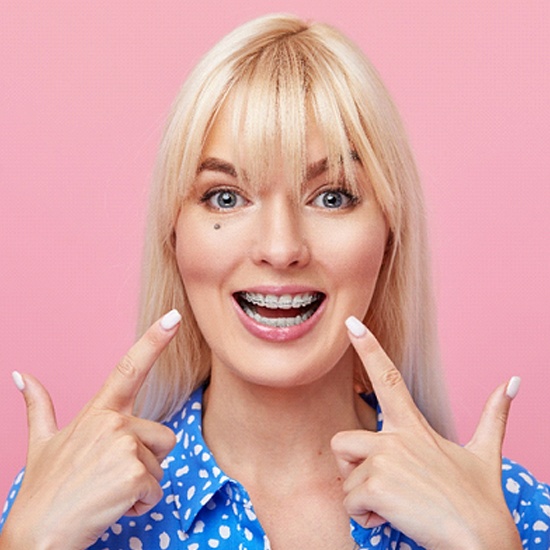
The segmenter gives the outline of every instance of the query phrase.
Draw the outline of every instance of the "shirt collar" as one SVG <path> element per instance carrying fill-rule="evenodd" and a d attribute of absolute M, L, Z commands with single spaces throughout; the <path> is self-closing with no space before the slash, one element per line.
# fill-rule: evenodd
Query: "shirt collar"
<path fill-rule="evenodd" d="M 202 420 L 204 387 L 202 386 L 194 391 L 180 412 L 177 413 L 165 424 L 175 432 L 177 441 L 176 445 L 163 463 L 166 478 L 163 487 L 167 492 L 171 484 L 172 497 L 175 502 L 184 533 L 188 531 L 199 513 L 228 482 L 238 483 L 225 474 L 218 465 L 214 457 L 203 438 L 202 429 Z M 375 395 L 371 394 L 367 396 L 362 395 L 363 399 L 377 411 L 377 431 L 382 429 L 382 414 Z"/>
<path fill-rule="evenodd" d="M 166 424 L 176 433 L 177 444 L 162 464 L 166 471 L 166 477 L 171 481 L 173 497 L 177 507 L 184 532 L 188 531 L 195 518 L 202 508 L 208 504 L 216 493 L 231 479 L 222 472 L 215 460 L 202 435 L 202 413 L 203 387 L 201 386 L 192 394 L 182 410 L 174 415 Z"/>

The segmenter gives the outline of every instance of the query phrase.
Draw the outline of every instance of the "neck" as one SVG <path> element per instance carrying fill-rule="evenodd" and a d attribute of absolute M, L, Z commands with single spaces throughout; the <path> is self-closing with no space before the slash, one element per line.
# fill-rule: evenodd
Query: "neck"
<path fill-rule="evenodd" d="M 213 369 L 211 381 L 205 395 L 204 418 L 203 422 L 205 439 L 223 470 L 229 475 L 241 480 L 246 479 L 275 478 L 278 474 L 290 483 L 295 478 L 303 479 L 306 470 L 309 476 L 314 472 L 322 476 L 329 472 L 334 473 L 335 463 L 330 447 L 330 439 L 339 431 L 358 429 L 376 429 L 376 413 L 354 393 L 352 361 L 348 360 L 342 368 L 335 368 L 324 377 L 310 384 L 285 388 L 262 386 L 250 383 L 229 373 L 226 369 Z"/>

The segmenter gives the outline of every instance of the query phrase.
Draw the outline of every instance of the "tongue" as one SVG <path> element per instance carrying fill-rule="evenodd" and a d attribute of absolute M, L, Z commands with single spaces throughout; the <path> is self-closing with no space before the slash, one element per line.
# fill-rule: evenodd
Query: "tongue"
<path fill-rule="evenodd" d="M 279 309 L 273 309 L 265 307 L 258 306 L 254 306 L 255 311 L 262 317 L 271 318 L 291 318 L 295 317 L 304 313 L 309 308 L 301 308 Z"/>

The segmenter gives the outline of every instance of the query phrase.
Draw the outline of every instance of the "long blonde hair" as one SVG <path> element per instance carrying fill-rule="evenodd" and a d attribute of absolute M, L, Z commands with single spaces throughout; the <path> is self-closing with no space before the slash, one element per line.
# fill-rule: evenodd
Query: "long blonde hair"
<path fill-rule="evenodd" d="M 391 231 L 380 276 L 365 320 L 403 375 L 417 405 L 435 429 L 447 437 L 452 436 L 452 423 L 440 368 L 429 265 L 424 204 L 416 167 L 398 114 L 378 74 L 355 44 L 329 25 L 305 22 L 290 15 L 270 15 L 252 21 L 232 31 L 202 58 L 186 80 L 176 100 L 161 144 L 152 191 L 144 261 L 139 334 L 167 310 L 176 307 L 183 313 L 182 327 L 153 369 L 138 399 L 138 412 L 157 421 L 170 417 L 209 375 L 210 352 L 196 324 L 176 265 L 174 229 L 182 200 L 196 176 L 204 143 L 220 109 L 231 99 L 235 143 L 241 159 L 245 158 L 249 181 L 260 181 L 259 175 L 269 169 L 282 152 L 287 173 L 297 182 L 303 181 L 305 167 L 306 121 L 312 116 L 325 138 L 329 171 L 345 170 L 346 178 L 353 182 L 351 148 L 366 169 Z"/>

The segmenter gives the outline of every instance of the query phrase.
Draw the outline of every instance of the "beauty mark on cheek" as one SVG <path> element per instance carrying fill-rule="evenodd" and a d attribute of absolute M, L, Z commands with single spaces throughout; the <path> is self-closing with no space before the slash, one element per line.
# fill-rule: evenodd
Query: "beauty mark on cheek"
<path fill-rule="evenodd" d="M 212 227 L 216 230 L 220 229 L 221 225 L 220 227 L 220 224 L 217 223 Z"/>

